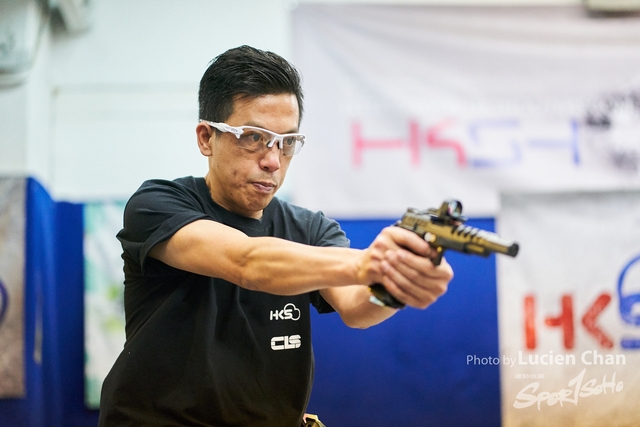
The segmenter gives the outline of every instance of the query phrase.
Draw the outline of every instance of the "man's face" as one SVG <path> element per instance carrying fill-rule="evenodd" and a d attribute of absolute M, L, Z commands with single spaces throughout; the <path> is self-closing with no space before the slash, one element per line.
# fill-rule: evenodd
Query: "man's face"
<path fill-rule="evenodd" d="M 209 170 L 206 179 L 213 200 L 227 210 L 252 218 L 261 218 L 263 209 L 267 206 L 283 183 L 291 158 L 283 156 L 277 144 L 260 152 L 254 152 L 238 147 L 236 136 L 228 132 L 218 134 L 201 122 L 196 129 L 202 154 L 209 157 Z M 296 96 L 292 94 L 279 94 L 277 95 L 266 95 L 251 99 L 235 99 L 233 114 L 224 122 L 231 126 L 255 126 L 281 134 L 298 132 L 299 112 Z"/>

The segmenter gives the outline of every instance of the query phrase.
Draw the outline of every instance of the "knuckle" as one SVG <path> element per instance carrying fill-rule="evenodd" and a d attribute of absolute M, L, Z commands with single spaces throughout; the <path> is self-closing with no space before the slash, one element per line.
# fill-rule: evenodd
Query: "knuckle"
<path fill-rule="evenodd" d="M 448 289 L 448 283 L 446 282 L 442 282 L 438 287 L 438 295 L 440 296 L 446 293 Z"/>

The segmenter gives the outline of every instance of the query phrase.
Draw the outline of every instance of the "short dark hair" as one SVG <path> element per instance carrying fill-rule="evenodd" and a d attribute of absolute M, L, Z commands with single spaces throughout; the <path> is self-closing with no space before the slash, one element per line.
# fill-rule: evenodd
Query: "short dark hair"
<path fill-rule="evenodd" d="M 294 94 L 297 99 L 299 111 L 299 122 L 301 121 L 303 110 L 303 95 L 300 75 L 294 66 L 282 57 L 272 52 L 260 50 L 249 46 L 245 45 L 229 50 L 221 54 L 211 61 L 200 82 L 199 91 L 199 119 L 219 122 L 224 122 L 232 115 L 235 100 L 245 98 L 256 98 L 263 95 Z"/>

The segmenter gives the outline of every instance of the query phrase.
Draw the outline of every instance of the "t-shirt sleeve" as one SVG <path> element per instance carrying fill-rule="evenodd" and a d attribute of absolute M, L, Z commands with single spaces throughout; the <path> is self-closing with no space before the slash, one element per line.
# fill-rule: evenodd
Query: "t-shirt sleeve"
<path fill-rule="evenodd" d="M 338 222 L 332 219 L 327 218 L 322 212 L 317 212 L 317 224 L 313 246 L 329 246 L 350 247 L 350 242 L 345 233 L 341 228 Z"/>
<path fill-rule="evenodd" d="M 350 242 L 349 240 L 337 221 L 327 218 L 322 212 L 318 212 L 317 218 L 318 222 L 316 230 L 316 237 L 314 242 L 314 246 L 321 246 L 325 247 L 329 246 L 350 247 Z M 336 310 L 320 295 L 319 290 L 311 293 L 310 298 L 312 304 L 320 314 L 333 312 Z"/>
<path fill-rule="evenodd" d="M 170 181 L 154 180 L 145 182 L 140 188 L 130 199 L 125 207 L 123 227 L 117 236 L 123 246 L 123 259 L 140 267 L 140 274 L 147 276 L 153 276 L 157 274 L 166 274 L 170 267 L 148 257 L 149 252 L 155 245 L 168 239 L 181 228 L 194 221 L 201 219 L 211 219 L 205 212 L 195 192 L 183 185 Z"/>

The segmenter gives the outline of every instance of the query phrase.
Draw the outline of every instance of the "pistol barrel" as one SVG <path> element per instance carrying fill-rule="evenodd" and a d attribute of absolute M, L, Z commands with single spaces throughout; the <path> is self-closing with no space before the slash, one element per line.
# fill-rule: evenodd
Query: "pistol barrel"
<path fill-rule="evenodd" d="M 471 240 L 470 244 L 479 244 L 486 248 L 489 252 L 495 252 L 514 257 L 517 255 L 519 248 L 518 244 L 502 238 L 496 234 L 482 230 L 479 230 Z"/>

